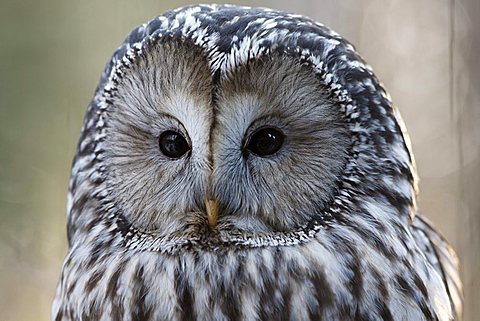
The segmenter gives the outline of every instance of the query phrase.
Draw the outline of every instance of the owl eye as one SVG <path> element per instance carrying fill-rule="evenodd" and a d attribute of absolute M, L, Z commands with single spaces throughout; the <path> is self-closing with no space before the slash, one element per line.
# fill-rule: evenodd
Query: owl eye
<path fill-rule="evenodd" d="M 166 156 L 172 158 L 179 158 L 189 151 L 192 148 L 188 144 L 186 140 L 180 133 L 170 130 L 161 133 L 159 140 L 159 146 L 162 153 Z"/>
<path fill-rule="evenodd" d="M 262 128 L 254 132 L 251 136 L 247 144 L 246 148 L 253 153 L 260 157 L 264 157 L 272 155 L 278 151 L 282 147 L 284 140 L 284 134 L 279 130 L 275 128 L 268 127 Z"/>

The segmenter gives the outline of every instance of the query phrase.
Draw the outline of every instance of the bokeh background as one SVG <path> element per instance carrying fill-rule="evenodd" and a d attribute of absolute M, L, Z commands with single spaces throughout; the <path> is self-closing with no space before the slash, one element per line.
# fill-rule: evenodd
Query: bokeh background
<path fill-rule="evenodd" d="M 0 321 L 49 320 L 50 307 L 66 247 L 66 194 L 71 160 L 74 154 L 83 116 L 105 63 L 131 29 L 165 10 L 189 3 L 185 1 L 67 0 L 0 0 Z M 405 120 L 411 136 L 420 178 L 420 208 L 445 234 L 459 254 L 465 290 L 465 321 L 480 320 L 480 62 L 480 0 L 359 0 L 247 1 L 230 1 L 230 3 L 254 6 L 265 6 L 305 14 L 328 25 L 351 41 L 374 69 L 389 91 Z"/>

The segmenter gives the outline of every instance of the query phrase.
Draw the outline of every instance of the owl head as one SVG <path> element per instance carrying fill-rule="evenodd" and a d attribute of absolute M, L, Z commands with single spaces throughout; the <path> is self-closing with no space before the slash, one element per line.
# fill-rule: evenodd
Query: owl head
<path fill-rule="evenodd" d="M 217 244 L 251 242 L 263 237 L 275 243 L 278 235 L 287 236 L 287 240 L 300 240 L 317 229 L 341 222 L 362 223 L 362 213 L 374 204 L 384 208 L 378 215 L 378 222 L 407 222 L 414 212 L 414 169 L 398 115 L 376 77 L 347 41 L 326 27 L 304 17 L 265 9 L 214 5 L 186 7 L 168 12 L 135 29 L 115 53 L 106 67 L 86 116 L 76 157 L 73 165 L 69 204 L 69 240 L 99 226 L 99 221 L 138 245 L 148 238 L 160 247 L 165 238 L 177 243 L 210 242 Z"/>

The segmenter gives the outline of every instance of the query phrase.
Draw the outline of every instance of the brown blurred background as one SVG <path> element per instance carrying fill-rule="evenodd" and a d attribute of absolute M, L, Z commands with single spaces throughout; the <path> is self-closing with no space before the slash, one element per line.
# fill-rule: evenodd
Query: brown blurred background
<path fill-rule="evenodd" d="M 83 116 L 104 65 L 112 53 L 131 29 L 165 10 L 189 3 L 185 1 L 125 1 L 0 0 L 0 321 L 48 320 L 55 287 L 66 250 L 65 215 L 66 194 L 71 160 L 74 154 Z M 480 320 L 480 72 L 480 1 L 476 0 L 370 0 L 272 1 L 230 1 L 236 4 L 270 7 L 305 14 L 331 27 L 351 41 L 374 69 L 389 91 L 404 117 L 412 140 L 420 178 L 420 207 L 453 244 L 462 262 L 461 270 L 465 288 L 465 321 Z"/>

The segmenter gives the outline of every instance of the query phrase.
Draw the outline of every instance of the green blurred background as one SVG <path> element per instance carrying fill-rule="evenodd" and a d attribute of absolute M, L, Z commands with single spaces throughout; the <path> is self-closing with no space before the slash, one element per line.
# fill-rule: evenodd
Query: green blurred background
<path fill-rule="evenodd" d="M 66 247 L 66 196 L 71 160 L 74 154 L 83 116 L 104 65 L 112 53 L 131 29 L 165 10 L 189 3 L 185 1 L 66 1 L 30 0 L 20 1 L 0 0 L 0 320 L 49 320 L 50 307 Z M 351 41 L 374 69 L 389 91 L 404 117 L 412 140 L 420 177 L 420 204 L 422 211 L 444 232 L 461 257 L 466 299 L 465 320 L 479 320 L 480 310 L 480 163 L 480 38 L 477 33 L 480 29 L 480 1 L 476 0 L 391 0 L 305 1 L 233 1 L 229 3 L 276 8 L 308 15 L 330 26 Z"/>

